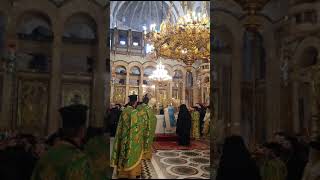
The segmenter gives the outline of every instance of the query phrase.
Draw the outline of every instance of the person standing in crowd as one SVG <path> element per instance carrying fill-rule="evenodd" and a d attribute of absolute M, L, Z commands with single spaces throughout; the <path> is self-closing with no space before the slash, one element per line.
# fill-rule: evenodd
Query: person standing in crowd
<path fill-rule="evenodd" d="M 177 122 L 176 133 L 178 137 L 178 144 L 184 146 L 189 146 L 190 144 L 190 139 L 191 121 L 191 116 L 186 105 L 185 104 L 181 104 L 183 105 L 180 105 L 178 117 Z"/>
<path fill-rule="evenodd" d="M 84 147 L 84 151 L 86 154 L 89 160 L 89 164 L 92 170 L 93 174 L 93 179 L 96 180 L 107 180 L 107 173 L 109 165 L 109 154 L 107 150 L 109 148 L 107 142 L 107 138 L 104 134 L 104 132 L 103 128 L 99 128 L 89 127 L 87 131 L 86 143 L 85 143 Z"/>
<path fill-rule="evenodd" d="M 92 179 L 92 174 L 88 161 L 87 157 L 83 151 L 82 147 L 82 143 L 85 137 L 87 112 L 88 107 L 84 105 L 76 104 L 78 105 L 71 105 L 60 109 L 61 114 L 63 123 L 62 134 L 62 138 L 60 142 L 55 146 L 51 147 L 45 155 L 43 155 L 37 163 L 35 168 L 31 179 L 34 180 L 59 179 L 70 179 L 87 180 Z"/>
<path fill-rule="evenodd" d="M 264 145 L 264 148 L 263 161 L 260 169 L 262 180 L 286 180 L 287 172 L 286 166 L 282 160 L 280 159 L 281 145 L 273 142 L 272 143 L 268 143 Z"/>
<path fill-rule="evenodd" d="M 199 119 L 199 124 L 200 122 L 199 128 L 200 132 L 200 136 L 204 136 L 203 135 L 202 131 L 203 133 L 204 124 L 204 120 L 206 113 L 207 108 L 203 105 L 199 103 L 197 103 L 196 106 L 200 116 Z"/>
<path fill-rule="evenodd" d="M 137 95 L 129 95 L 129 102 L 127 106 L 121 114 L 120 117 L 115 137 L 111 158 L 111 167 L 116 168 L 118 177 L 123 178 L 135 179 L 136 177 L 141 175 L 141 160 L 143 156 L 143 122 L 142 118 L 138 116 L 138 112 L 135 108 L 137 103 Z"/>
<path fill-rule="evenodd" d="M 210 119 L 211 117 L 210 108 L 208 105 L 206 112 L 206 114 L 204 118 L 204 124 L 203 128 L 202 133 L 205 137 L 210 137 Z"/>
<path fill-rule="evenodd" d="M 314 139 L 316 140 L 311 141 L 309 144 L 310 147 L 309 160 L 304 170 L 304 172 L 302 180 L 319 180 L 320 178 L 320 136 L 319 136 Z"/>
<path fill-rule="evenodd" d="M 200 126 L 199 128 L 200 124 L 200 117 L 199 108 L 197 107 L 193 107 L 191 110 L 192 125 L 191 130 L 191 137 L 197 140 L 200 139 Z"/>
<path fill-rule="evenodd" d="M 140 104 L 137 108 L 138 112 L 138 116 L 142 118 L 144 123 L 143 139 L 144 143 L 144 159 L 151 159 L 152 155 L 152 146 L 155 134 L 156 123 L 157 121 L 156 117 L 152 110 L 148 105 L 150 98 L 149 94 L 146 94 L 143 98 L 142 104 Z"/>
<path fill-rule="evenodd" d="M 176 125 L 176 123 L 174 113 L 175 113 L 174 108 L 172 105 L 172 102 L 168 107 L 168 112 L 169 116 L 170 124 L 171 127 L 175 127 Z"/>
<path fill-rule="evenodd" d="M 288 173 L 287 180 L 301 180 L 301 179 L 303 175 L 303 171 L 306 164 L 306 162 L 303 158 L 298 140 L 294 137 L 286 137 L 286 139 L 283 145 L 284 149 L 286 150 L 283 152 L 287 154 L 286 159 L 286 164 Z"/>
<path fill-rule="evenodd" d="M 109 122 L 110 126 L 109 125 L 110 131 L 110 136 L 113 137 L 115 136 L 116 131 L 119 119 L 121 112 L 121 108 L 120 110 L 119 104 L 112 106 L 110 110 L 109 111 L 108 117 L 107 120 Z"/>
<path fill-rule="evenodd" d="M 256 164 L 254 160 L 252 159 L 250 154 L 241 136 L 234 135 L 226 138 L 223 147 L 223 151 L 219 162 L 219 166 L 217 172 L 216 180 L 235 180 L 239 179 L 248 180 L 261 180 L 259 169 Z"/>

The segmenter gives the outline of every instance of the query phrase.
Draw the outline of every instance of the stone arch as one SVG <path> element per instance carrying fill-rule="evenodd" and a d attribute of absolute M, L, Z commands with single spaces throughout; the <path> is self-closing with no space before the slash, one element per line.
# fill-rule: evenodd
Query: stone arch
<path fill-rule="evenodd" d="M 13 11 L 17 14 L 12 20 L 9 28 L 12 32 L 17 29 L 19 28 L 17 28 L 21 23 L 21 18 L 22 20 L 26 14 L 33 13 L 39 14 L 44 17 L 45 17 L 49 20 L 52 25 L 52 29 L 55 29 L 54 24 L 57 20 L 56 6 L 52 3 L 48 1 L 38 0 L 33 0 L 31 4 L 29 0 L 20 0 L 12 10 Z"/>
<path fill-rule="evenodd" d="M 148 61 L 148 62 L 143 63 L 143 67 L 145 68 L 149 66 L 151 66 L 155 68 L 156 68 L 157 63 L 152 61 Z"/>
<path fill-rule="evenodd" d="M 140 70 L 141 72 L 143 67 L 143 66 L 140 62 L 136 61 L 132 61 L 134 62 L 130 62 L 128 65 L 128 67 L 129 71 L 132 67 L 137 66 Z"/>
<path fill-rule="evenodd" d="M 320 39 L 316 37 L 307 37 L 298 45 L 297 50 L 293 57 L 293 63 L 294 65 L 298 65 L 302 63 L 302 58 L 307 49 L 314 48 L 319 54 L 320 50 Z"/>
<path fill-rule="evenodd" d="M 32 10 L 28 10 L 20 14 L 16 27 L 16 33 L 20 36 L 27 35 L 38 36 L 42 36 L 49 37 L 53 38 L 53 29 L 52 20 L 49 15 L 43 12 L 39 11 Z"/>
<path fill-rule="evenodd" d="M 128 67 L 128 63 L 127 62 L 122 60 L 117 60 L 119 61 L 114 61 L 114 66 L 113 64 L 114 67 L 121 66 Z"/>
<path fill-rule="evenodd" d="M 69 38 L 89 39 L 91 40 L 100 38 L 98 37 L 97 28 L 97 23 L 96 21 L 90 14 L 82 12 L 76 12 L 67 18 L 64 22 L 64 31 L 63 36 Z"/>

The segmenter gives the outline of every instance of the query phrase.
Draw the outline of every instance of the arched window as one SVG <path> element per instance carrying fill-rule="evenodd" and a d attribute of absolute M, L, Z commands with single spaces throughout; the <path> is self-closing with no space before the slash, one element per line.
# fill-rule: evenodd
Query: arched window
<path fill-rule="evenodd" d="M 144 76 L 148 76 L 147 77 L 151 75 L 156 68 L 151 66 L 149 66 L 145 68 L 144 71 Z"/>
<path fill-rule="evenodd" d="M 139 76 L 140 76 L 141 72 L 140 73 L 140 68 L 136 66 L 135 66 L 131 68 L 130 75 Z"/>
<path fill-rule="evenodd" d="M 95 20 L 88 15 L 84 14 L 76 14 L 69 18 L 65 24 L 65 28 L 64 32 L 63 37 L 65 40 L 89 40 L 91 41 L 97 39 L 97 35 L 96 31 L 97 27 Z"/>
<path fill-rule="evenodd" d="M 193 85 L 193 76 L 191 72 L 187 72 L 186 75 L 186 83 L 187 87 L 192 87 Z"/>
<path fill-rule="evenodd" d="M 116 67 L 115 73 L 121 75 L 126 75 L 127 74 L 126 69 L 124 66 L 120 66 Z"/>
<path fill-rule="evenodd" d="M 27 12 L 29 13 L 24 14 L 20 20 L 20 23 L 17 30 L 17 34 L 19 38 L 23 39 L 42 40 L 52 40 L 53 38 L 53 34 L 51 26 L 51 22 L 49 18 L 41 13 L 35 12 Z"/>

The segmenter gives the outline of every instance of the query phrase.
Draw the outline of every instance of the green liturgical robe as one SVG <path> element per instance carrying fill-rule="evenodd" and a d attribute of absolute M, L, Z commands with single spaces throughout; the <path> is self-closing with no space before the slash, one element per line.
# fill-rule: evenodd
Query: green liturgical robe
<path fill-rule="evenodd" d="M 118 171 L 128 171 L 132 170 L 139 165 L 143 155 L 143 123 L 142 118 L 138 116 L 138 111 L 132 107 L 128 105 L 121 114 L 119 120 L 114 142 L 113 147 L 111 158 L 111 166 L 116 167 Z"/>
<path fill-rule="evenodd" d="M 110 159 L 108 157 L 109 155 L 107 151 L 108 149 L 107 141 L 106 137 L 102 136 L 98 136 L 89 140 L 85 145 L 85 152 L 89 159 L 89 163 L 93 176 L 94 180 L 107 180 L 107 173 L 109 164 L 108 160 Z"/>
<path fill-rule="evenodd" d="M 198 111 L 194 111 L 191 113 L 192 121 L 191 136 L 192 137 L 196 139 L 199 139 L 200 137 L 200 121 L 199 123 L 200 119 L 200 113 Z"/>
<path fill-rule="evenodd" d="M 32 180 L 93 180 L 92 174 L 87 157 L 80 149 L 68 142 L 63 141 L 56 146 L 49 149 L 47 153 L 38 161 L 32 175 Z"/>
<path fill-rule="evenodd" d="M 155 115 L 151 108 L 146 104 L 143 103 L 137 107 L 138 112 L 138 116 L 142 118 L 144 123 L 143 122 L 144 130 L 143 134 L 144 148 L 144 153 L 150 153 L 154 138 L 155 134 L 156 124 L 157 120 Z"/>
<path fill-rule="evenodd" d="M 260 170 L 261 172 L 262 180 L 286 180 L 287 172 L 287 170 L 285 165 L 281 160 L 275 159 L 271 159 L 273 160 L 267 160 L 262 166 Z"/>

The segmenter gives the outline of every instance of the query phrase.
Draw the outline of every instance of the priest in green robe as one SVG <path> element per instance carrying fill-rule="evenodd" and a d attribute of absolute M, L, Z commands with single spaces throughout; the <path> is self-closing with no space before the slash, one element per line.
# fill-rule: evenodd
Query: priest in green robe
<path fill-rule="evenodd" d="M 84 151 L 88 157 L 89 161 L 90 168 L 92 169 L 93 175 L 93 179 L 96 180 L 106 180 L 110 178 L 108 178 L 109 162 L 110 164 L 109 158 L 110 154 L 108 152 L 109 147 L 107 142 L 107 138 L 104 134 L 104 129 L 100 128 L 89 127 L 87 133 L 87 141 L 85 145 L 84 146 Z"/>
<path fill-rule="evenodd" d="M 40 158 L 36 165 L 32 175 L 32 180 L 69 180 L 73 179 L 82 180 L 91 180 L 93 179 L 91 170 L 87 156 L 83 151 L 81 147 L 82 146 L 82 142 L 85 136 L 87 111 L 87 106 L 81 105 L 72 105 L 60 109 L 61 116 L 63 121 L 62 136 L 61 140 L 54 146 L 49 149 L 47 153 Z"/>
<path fill-rule="evenodd" d="M 123 111 L 120 116 L 116 133 L 114 141 L 112 153 L 111 158 L 111 167 L 116 168 L 118 178 L 124 178 L 135 179 L 136 177 L 141 175 L 141 162 L 143 155 L 143 123 L 142 118 L 138 116 L 138 111 L 134 108 L 137 104 L 137 94 L 129 96 L 130 101 L 127 106 Z"/>
<path fill-rule="evenodd" d="M 143 99 L 143 102 L 137 108 L 138 112 L 138 116 L 142 118 L 143 120 L 144 131 L 143 132 L 143 142 L 144 140 L 143 146 L 144 154 L 143 159 L 151 159 L 152 155 L 152 146 L 155 134 L 156 124 L 157 120 L 155 115 L 153 111 L 150 106 L 148 106 L 149 101 L 150 99 L 149 94 L 146 94 Z"/>

